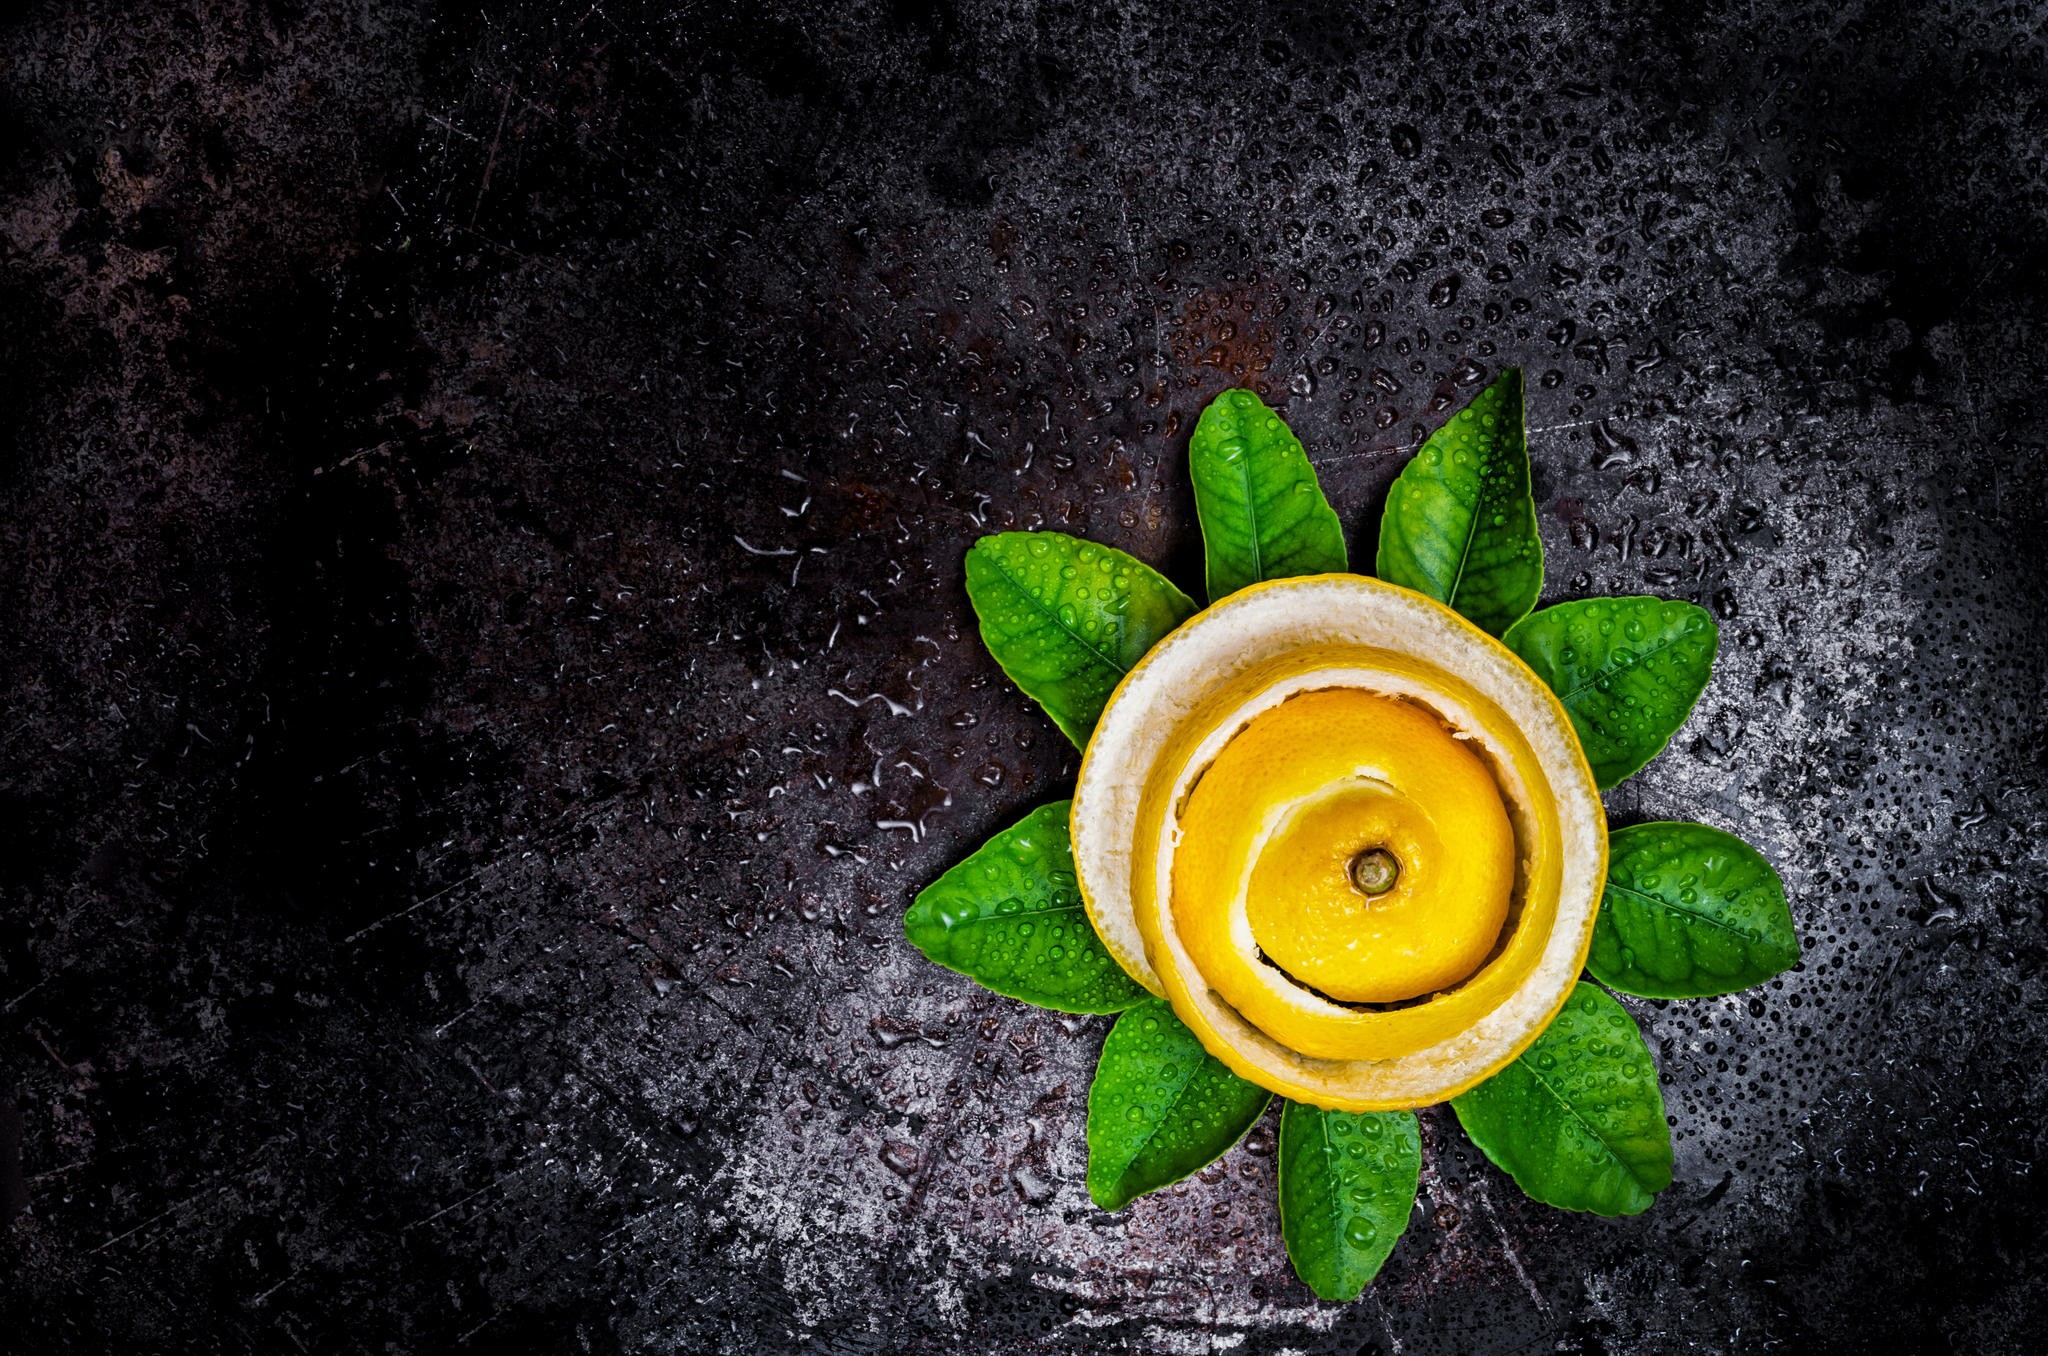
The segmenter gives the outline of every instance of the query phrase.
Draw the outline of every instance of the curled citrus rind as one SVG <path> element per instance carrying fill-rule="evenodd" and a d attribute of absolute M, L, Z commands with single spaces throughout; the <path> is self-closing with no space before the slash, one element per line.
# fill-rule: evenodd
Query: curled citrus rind
<path fill-rule="evenodd" d="M 1568 716 L 1548 687 L 1505 646 L 1432 598 L 1370 578 L 1330 573 L 1251 585 L 1197 615 L 1149 652 L 1112 694 L 1086 750 L 1071 813 L 1074 856 L 1083 900 L 1108 950 L 1138 983 L 1166 998 L 1207 1049 L 1241 1076 L 1291 1099 L 1337 1110 L 1385 1110 L 1441 1103 L 1483 1080 L 1527 1048 L 1570 995 L 1588 953 L 1605 870 L 1606 827 L 1597 789 Z"/>

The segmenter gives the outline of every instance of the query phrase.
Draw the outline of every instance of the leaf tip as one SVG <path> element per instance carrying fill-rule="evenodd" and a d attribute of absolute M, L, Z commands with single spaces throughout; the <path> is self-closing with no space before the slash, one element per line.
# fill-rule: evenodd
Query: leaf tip
<path fill-rule="evenodd" d="M 903 926 L 907 940 L 929 958 L 934 958 L 932 927 L 935 902 L 930 898 L 940 883 L 935 882 L 914 896 L 903 916 Z"/>
<path fill-rule="evenodd" d="M 1355 1301 L 1364 1291 L 1367 1283 L 1361 1283 L 1355 1287 L 1344 1285 L 1324 1285 L 1305 1276 L 1301 1278 L 1311 1291 L 1322 1301 L 1334 1303 L 1347 1303 Z"/>
<path fill-rule="evenodd" d="M 1121 1194 L 1112 1183 L 1104 1182 L 1098 1178 L 1097 1174 L 1090 1172 L 1087 1177 L 1086 1184 L 1091 1201 L 1099 1208 L 1107 1212 L 1117 1212 L 1129 1204 L 1130 1197 Z"/>

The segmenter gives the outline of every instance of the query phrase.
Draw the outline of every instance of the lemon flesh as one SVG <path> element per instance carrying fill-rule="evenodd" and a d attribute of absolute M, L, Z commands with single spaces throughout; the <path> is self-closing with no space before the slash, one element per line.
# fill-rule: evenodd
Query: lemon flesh
<path fill-rule="evenodd" d="M 1072 815 L 1077 874 L 1097 932 L 1133 977 L 1167 999 L 1208 1049 L 1240 1075 L 1293 1099 L 1347 1111 L 1418 1106 L 1445 1100 L 1489 1075 L 1533 1041 L 1564 1001 L 1584 962 L 1605 865 L 1605 824 L 1596 790 L 1568 718 L 1547 687 L 1500 643 L 1421 594 L 1358 576 L 1326 575 L 1255 584 L 1196 616 L 1136 665 L 1112 697 L 1085 755 Z M 1367 880 L 1391 885 L 1368 893 L 1351 867 L 1373 853 Z"/>
<path fill-rule="evenodd" d="M 1227 745 L 1192 793 L 1180 819 L 1181 849 L 1174 862 L 1173 909 L 1191 954 L 1205 974 L 1228 973 L 1229 926 L 1240 917 L 1261 957 L 1293 980 L 1338 1002 L 1389 1003 L 1434 993 L 1470 977 L 1493 951 L 1508 914 L 1515 856 L 1512 827 L 1487 764 L 1425 708 L 1360 689 L 1338 688 L 1303 694 L 1256 718 Z M 1370 895 L 1353 880 L 1352 862 L 1378 850 L 1393 862 L 1390 887 Z M 1219 989 L 1241 1009 L 1256 1002 L 1253 993 L 1217 980 Z"/>

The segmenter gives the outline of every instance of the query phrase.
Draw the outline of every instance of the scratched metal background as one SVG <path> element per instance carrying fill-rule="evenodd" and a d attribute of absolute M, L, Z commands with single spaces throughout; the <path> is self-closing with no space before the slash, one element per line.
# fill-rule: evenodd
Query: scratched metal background
<path fill-rule="evenodd" d="M 0 25 L 0 1345 L 11 1351 L 1648 1353 L 2036 1351 L 2048 1314 L 2038 1155 L 2048 1042 L 2043 934 L 2044 426 L 2048 82 L 2039 5 L 1701 0 L 1580 4 L 685 3 L 363 4 L 332 0 L 28 3 Z M 980 653 L 959 579 L 962 548 L 986 528 L 1052 526 L 1115 543 L 1198 585 L 1199 543 L 1181 465 L 1192 415 L 1229 383 L 1285 401 L 1364 560 L 1386 484 L 1447 406 L 1505 363 L 1527 367 L 1550 598 L 1644 590 L 1702 600 L 1725 621 L 1717 680 L 1673 749 L 1610 800 L 1614 820 L 1709 818 L 1765 845 L 1790 885 L 1807 960 L 1753 996 L 1635 1007 L 1658 1051 L 1676 1134 L 1678 1183 L 1647 1216 L 1608 1222 L 1529 1206 L 1434 1113 L 1415 1224 L 1367 1299 L 1321 1306 L 1291 1276 L 1274 1223 L 1272 1121 L 1201 1179 L 1106 1216 L 1082 1190 L 1084 1092 L 1104 1024 L 1027 1010 L 923 964 L 899 933 L 907 897 L 989 833 L 1070 784 L 1076 756 Z"/>

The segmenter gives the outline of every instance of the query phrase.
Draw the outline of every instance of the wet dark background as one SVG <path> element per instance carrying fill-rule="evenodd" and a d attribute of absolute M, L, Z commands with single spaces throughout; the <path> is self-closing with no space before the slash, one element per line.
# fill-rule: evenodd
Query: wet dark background
<path fill-rule="evenodd" d="M 195 0 L 151 6 L 32 3 L 0 29 L 0 1330 L 10 1351 L 1173 1352 L 2030 1352 L 2048 1327 L 2040 1137 L 2048 1037 L 2043 935 L 2044 151 L 2044 11 L 2029 4 L 1198 5 L 565 3 L 479 6 Z M 1674 747 L 1609 801 L 1613 819 L 1707 818 L 1763 844 L 1789 883 L 1806 962 L 1752 996 L 1635 1007 L 1660 1054 L 1679 1180 L 1647 1216 L 1606 1222 L 1529 1205 L 1434 1112 L 1414 1227 L 1366 1299 L 1321 1306 L 1292 1278 L 1273 1219 L 1272 1121 L 1198 1181 L 1104 1216 L 1082 1189 L 1084 1093 L 1104 1023 L 1029 1010 L 922 963 L 899 932 L 913 890 L 1073 777 L 1076 755 L 979 652 L 960 581 L 961 550 L 984 529 L 1053 526 L 1124 546 L 1198 588 L 1200 547 L 1181 466 L 1193 414 L 1227 384 L 1257 384 L 1302 433 L 1364 561 L 1387 482 L 1442 413 L 1505 363 L 1526 366 L 1551 599 L 1628 590 L 1700 599 L 1724 620 L 1716 682 Z"/>

